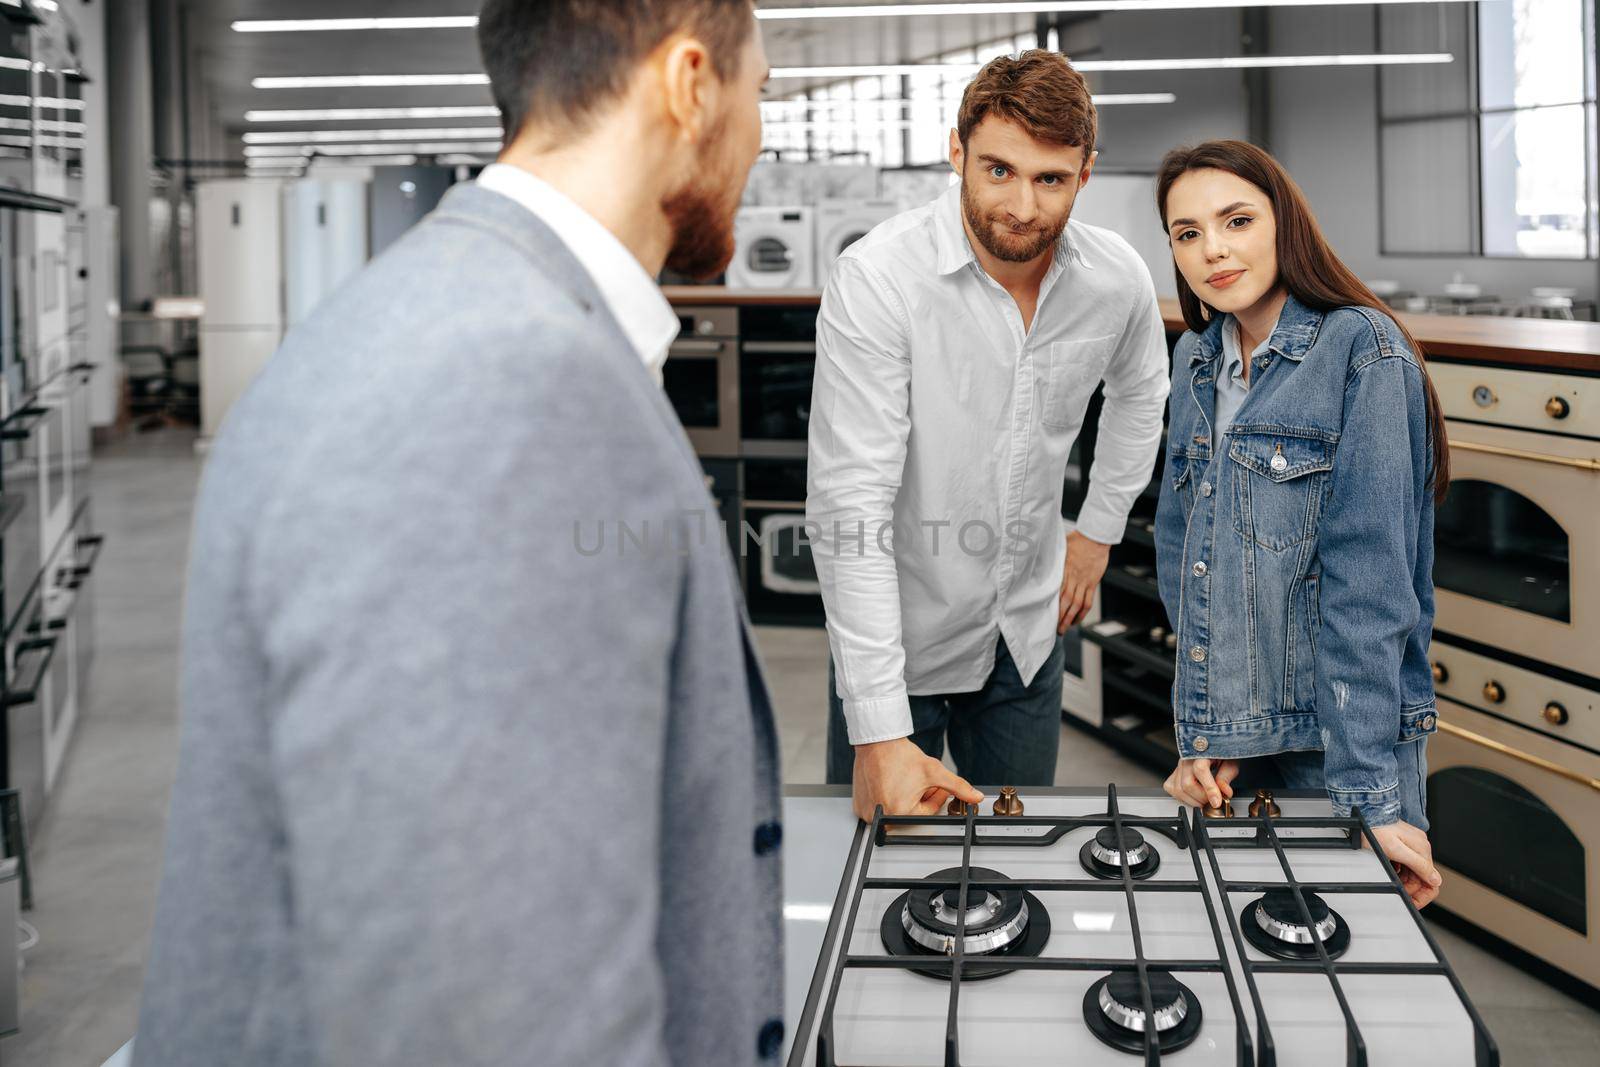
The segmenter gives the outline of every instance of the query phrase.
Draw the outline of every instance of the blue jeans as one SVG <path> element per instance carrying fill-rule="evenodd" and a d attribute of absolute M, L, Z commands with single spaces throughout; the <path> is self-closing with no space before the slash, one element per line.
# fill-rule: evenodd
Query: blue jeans
<path fill-rule="evenodd" d="M 1288 752 L 1242 760 L 1240 774 L 1235 783 L 1235 795 L 1260 787 L 1324 791 L 1326 787 L 1323 752 L 1318 750 Z M 1399 818 L 1426 832 L 1429 825 L 1426 814 L 1427 738 L 1422 737 L 1395 745 L 1394 752 L 1399 772 L 1398 789 L 1400 807 Z M 1368 822 L 1377 822 L 1376 813 L 1367 812 Z"/>
<path fill-rule="evenodd" d="M 1060 640 L 1030 685 L 1024 685 L 1002 637 L 998 642 L 995 665 L 981 689 L 971 692 L 937 695 L 912 695 L 909 700 L 913 724 L 912 740 L 929 756 L 942 759 L 947 736 L 957 772 L 976 787 L 1053 785 L 1060 739 L 1064 650 Z M 830 659 L 827 783 L 850 784 L 853 776 L 853 753 Z"/>

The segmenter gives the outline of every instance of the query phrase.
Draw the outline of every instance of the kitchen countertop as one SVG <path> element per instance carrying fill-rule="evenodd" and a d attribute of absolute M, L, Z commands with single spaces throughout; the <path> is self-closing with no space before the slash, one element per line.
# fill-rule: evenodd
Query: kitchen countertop
<path fill-rule="evenodd" d="M 1396 313 L 1397 317 L 1425 348 L 1429 357 L 1578 371 L 1582 373 L 1600 374 L 1600 323 L 1485 316 L 1450 316 Z M 664 286 L 663 291 L 671 303 L 683 307 L 711 305 L 778 306 L 806 306 L 820 303 L 819 290 L 736 290 L 721 286 Z M 1160 306 L 1167 329 L 1175 331 L 1186 329 L 1176 299 L 1161 299 Z"/>

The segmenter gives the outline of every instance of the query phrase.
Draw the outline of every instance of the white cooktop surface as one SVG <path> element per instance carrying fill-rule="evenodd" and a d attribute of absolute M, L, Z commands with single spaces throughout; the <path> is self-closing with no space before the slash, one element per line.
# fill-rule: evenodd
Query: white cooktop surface
<path fill-rule="evenodd" d="M 1000 977 L 961 984 L 957 1016 L 959 1062 L 966 1067 L 1139 1063 L 1142 1057 L 1106 1046 L 1087 1028 L 1081 1008 L 1085 992 L 1104 971 L 1017 971 Z M 944 1064 L 949 981 L 900 970 L 845 968 L 842 972 L 833 1018 L 836 1062 L 843 1067 L 920 1067 Z M 1473 1063 L 1473 1032 L 1469 1017 L 1445 976 L 1348 974 L 1339 981 L 1365 1041 L 1370 1064 Z M 812 1067 L 840 942 L 854 955 L 886 956 L 879 921 L 901 890 L 866 889 L 849 931 L 841 915 L 834 941 L 822 947 L 829 960 L 814 1012 L 801 1019 L 817 956 L 805 950 L 818 944 L 847 862 L 853 874 L 866 845 L 865 836 L 836 854 L 825 904 L 818 903 L 819 875 L 810 870 L 811 901 L 790 901 L 791 929 L 799 918 L 813 936 L 789 939 L 790 951 L 807 957 L 789 960 L 788 1023 L 796 1043 L 790 1067 Z M 1205 903 L 1222 906 L 1207 857 L 1201 852 L 1198 876 L 1194 856 L 1157 831 L 1143 830 L 1162 858 L 1150 881 L 1200 880 L 1207 893 L 1135 891 L 1138 922 L 1146 960 L 1218 960 L 1218 948 Z M 1323 974 L 1256 974 L 1279 1064 L 1345 1064 L 1345 1025 L 1331 985 Z M 1123 891 L 1034 891 L 1050 915 L 1051 933 L 1043 957 L 1136 958 L 1128 901 Z M 1322 893 L 1328 905 L 1347 921 L 1353 940 L 1339 962 L 1432 963 L 1434 956 L 1399 894 Z M 1176 975 L 1200 1000 L 1203 1021 L 1193 1044 L 1162 1056 L 1163 1064 L 1238 1064 L 1234 1005 L 1221 972 L 1187 971 Z M 1079 851 L 1097 830 L 1086 826 L 1045 847 L 974 846 L 971 862 L 1015 879 L 1095 880 L 1079 863 Z M 1327 830 L 1280 829 L 1294 877 L 1301 882 L 1388 882 L 1381 860 L 1368 850 L 1291 848 L 1295 837 L 1330 836 Z M 876 878 L 919 878 L 962 863 L 959 845 L 899 846 L 871 848 L 867 875 Z M 1285 875 L 1272 848 L 1216 849 L 1224 879 L 1283 884 Z M 1084 790 L 1078 795 L 1023 795 L 1027 816 L 1080 816 L 1105 812 L 1105 792 Z M 1251 999 L 1225 914 L 1215 917 L 1257 1057 L 1261 1050 Z M 1124 816 L 1176 818 L 1178 804 L 1148 789 L 1119 793 L 1119 808 Z M 790 798 L 786 841 L 804 840 L 809 819 L 827 817 L 830 841 L 838 841 L 838 812 Z M 1326 798 L 1280 800 L 1284 817 L 1331 815 Z M 1035 836 L 1050 833 L 1049 826 L 979 823 L 979 835 Z M 960 823 L 902 828 L 897 837 L 960 834 Z M 1213 838 L 1252 837 L 1255 831 L 1212 822 Z M 1226 904 L 1236 918 L 1257 895 L 1234 894 Z M 817 866 L 822 858 L 790 852 L 788 861 Z M 1271 958 L 1247 945 L 1249 959 L 1265 962 Z"/>

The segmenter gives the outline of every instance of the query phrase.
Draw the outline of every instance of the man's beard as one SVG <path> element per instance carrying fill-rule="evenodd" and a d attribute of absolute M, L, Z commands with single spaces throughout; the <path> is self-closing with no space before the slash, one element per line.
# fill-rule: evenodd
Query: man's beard
<path fill-rule="evenodd" d="M 961 199 L 964 214 L 970 230 L 985 250 L 1001 261 L 1019 263 L 1032 261 L 1052 248 L 1065 228 L 1070 212 L 1064 214 L 1047 227 L 1035 229 L 1026 234 L 998 236 L 993 229 L 996 224 L 1010 229 L 1003 216 L 985 217 L 972 195 L 963 175 Z"/>
<path fill-rule="evenodd" d="M 663 199 L 661 207 L 672 229 L 672 243 L 665 260 L 666 270 L 700 281 L 711 279 L 725 270 L 735 252 L 734 221 L 743 187 L 720 157 L 725 145 L 725 123 L 718 123 L 705 140 L 695 176 L 682 187 Z"/>

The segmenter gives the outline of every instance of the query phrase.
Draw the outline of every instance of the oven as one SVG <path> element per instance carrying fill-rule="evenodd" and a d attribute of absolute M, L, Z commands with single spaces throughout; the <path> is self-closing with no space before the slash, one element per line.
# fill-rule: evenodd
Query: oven
<path fill-rule="evenodd" d="M 18 625 L 18 617 L 28 600 L 44 562 L 41 550 L 40 469 L 39 460 L 47 409 L 33 404 L 27 404 L 14 410 L 0 424 L 0 535 L 3 539 L 3 583 L 0 588 L 4 628 L 8 633 Z"/>
<path fill-rule="evenodd" d="M 45 709 L 51 707 L 54 661 L 60 653 L 60 636 L 45 629 L 37 597 L 29 600 L 30 613 L 26 624 L 18 624 L 6 637 L 4 648 L 6 684 L 2 698 L 6 722 L 5 787 L 19 791 L 24 821 L 28 835 L 33 837 L 44 808 L 46 789 Z"/>
<path fill-rule="evenodd" d="M 696 452 L 703 456 L 738 457 L 739 448 L 738 308 L 732 307 L 677 308 L 681 333 L 671 346 L 662 371 L 663 388 Z"/>
<path fill-rule="evenodd" d="M 805 516 L 806 460 L 749 459 L 745 460 L 743 515 L 740 540 L 747 606 L 752 621 L 765 624 L 817 626 L 824 623 L 824 610 Z"/>
<path fill-rule="evenodd" d="M 34 636 L 47 635 L 57 642 L 48 667 L 48 697 L 40 706 L 45 789 L 47 796 L 52 790 L 77 719 L 78 705 L 76 660 L 80 613 L 78 599 L 81 582 L 77 579 L 77 547 L 70 541 L 63 541 L 41 578 L 40 609 Z"/>
<path fill-rule="evenodd" d="M 1452 484 L 1436 518 L 1436 628 L 1442 631 L 1575 671 L 1595 673 L 1600 651 L 1600 542 L 1593 525 L 1600 512 L 1600 379 L 1569 374 L 1436 362 L 1429 366 L 1446 416 L 1451 449 Z"/>
<path fill-rule="evenodd" d="M 740 326 L 740 382 L 742 454 L 778 458 L 804 458 L 807 453 L 808 422 L 816 360 L 816 308 L 807 306 L 762 305 L 742 308 Z"/>
<path fill-rule="evenodd" d="M 739 554 L 739 529 L 742 495 L 739 463 L 735 460 L 706 459 L 701 461 L 705 484 L 716 508 L 715 521 L 719 522 L 728 543 L 732 563 L 738 573 L 741 584 L 743 580 L 743 561 Z"/>
<path fill-rule="evenodd" d="M 1519 658 L 1510 661 L 1499 649 L 1435 639 L 1431 651 L 1438 697 L 1439 727 L 1428 746 L 1427 804 L 1433 855 L 1445 875 L 1439 902 L 1444 909 L 1591 986 L 1600 987 L 1600 681 Z"/>
<path fill-rule="evenodd" d="M 41 410 L 38 460 L 40 475 L 41 550 L 48 557 L 67 535 L 74 506 L 72 483 L 72 437 L 71 414 L 73 387 L 77 375 L 66 372 L 68 349 L 64 341 L 50 346 L 41 359 L 41 386 L 34 405 Z"/>

